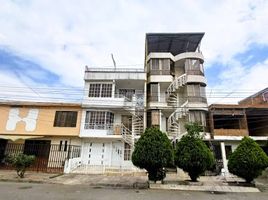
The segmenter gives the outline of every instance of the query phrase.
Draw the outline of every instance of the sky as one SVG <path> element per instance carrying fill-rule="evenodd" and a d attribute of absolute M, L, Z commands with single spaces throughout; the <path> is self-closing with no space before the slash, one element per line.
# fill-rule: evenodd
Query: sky
<path fill-rule="evenodd" d="M 54 101 L 62 101 L 67 99 L 71 101 L 79 101 L 82 97 L 84 69 L 86 65 L 90 67 L 103 67 L 112 66 L 111 52 L 113 54 L 118 66 L 127 67 L 143 68 L 144 56 L 145 34 L 149 32 L 206 32 L 201 44 L 201 49 L 205 59 L 204 67 L 207 80 L 207 96 L 210 103 L 234 103 L 268 86 L 268 0 L 250 0 L 171 0 L 167 1 L 149 0 L 117 0 L 111 1 L 107 0 L 74 0 L 0 0 L 0 100 L 16 98 L 22 100 L 50 99 Z"/>

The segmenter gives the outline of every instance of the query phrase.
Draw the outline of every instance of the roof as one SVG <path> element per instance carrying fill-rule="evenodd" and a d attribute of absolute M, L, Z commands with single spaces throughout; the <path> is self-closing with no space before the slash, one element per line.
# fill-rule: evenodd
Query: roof
<path fill-rule="evenodd" d="M 146 36 L 146 43 L 147 49 L 146 53 L 147 55 L 152 52 L 169 52 L 173 54 L 174 56 L 181 53 L 186 52 L 195 52 L 204 35 L 204 33 L 147 33 Z"/>
<path fill-rule="evenodd" d="M 209 109 L 242 109 L 247 107 L 243 105 L 233 104 L 211 104 L 209 107 Z"/>
<path fill-rule="evenodd" d="M 250 96 L 243 99 L 238 102 L 239 104 L 242 103 L 244 103 L 242 102 L 251 98 L 253 98 L 264 93 L 268 92 L 268 87 Z"/>
<path fill-rule="evenodd" d="M 214 109 L 268 109 L 268 104 L 252 105 L 247 105 L 231 104 L 212 104 L 209 106 L 209 110 Z"/>
<path fill-rule="evenodd" d="M 1 100 L 0 103 L 0 105 L 17 106 L 54 106 L 71 107 L 79 107 L 82 105 L 79 103 L 66 103 L 62 102 L 64 103 L 58 102 L 39 102 L 35 101 L 37 102 L 31 101 L 21 101 L 5 100 Z"/>

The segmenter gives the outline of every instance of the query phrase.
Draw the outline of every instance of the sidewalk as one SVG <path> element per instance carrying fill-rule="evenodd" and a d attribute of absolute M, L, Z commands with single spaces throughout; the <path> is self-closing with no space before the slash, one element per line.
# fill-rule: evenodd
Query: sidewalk
<path fill-rule="evenodd" d="M 167 174 L 167 176 L 164 181 L 164 184 L 156 183 L 150 183 L 150 188 L 153 189 L 177 190 L 197 191 L 220 192 L 260 192 L 259 188 L 254 187 L 238 186 L 232 186 L 227 183 L 230 182 L 243 182 L 244 180 L 240 178 L 233 176 L 226 177 L 220 176 L 201 176 L 198 180 L 198 182 L 190 182 L 190 177 L 186 174 L 182 172 L 181 173 L 175 174 Z"/>
<path fill-rule="evenodd" d="M 100 188 L 114 188 L 137 189 L 145 189 L 149 188 L 149 184 L 147 180 L 147 176 L 143 176 L 117 175 L 100 175 L 78 174 L 50 174 L 46 173 L 28 172 L 25 173 L 25 179 L 18 178 L 15 171 L 4 170 L 0 170 L 0 181 L 19 182 L 47 183 L 53 184 L 76 185 L 88 185 L 89 187 Z"/>
<path fill-rule="evenodd" d="M 31 172 L 26 172 L 25 176 L 26 177 L 22 179 L 18 178 L 15 171 L 4 170 L 0 170 L 0 181 L 19 182 L 47 183 L 53 184 L 76 185 L 86 185 L 90 187 L 97 188 L 110 188 L 141 189 L 145 189 L 149 188 L 148 179 L 146 175 L 122 175 L 118 174 L 110 175 L 100 175 L 78 174 L 54 174 Z M 156 183 L 150 183 L 150 188 L 153 189 L 178 190 L 191 191 L 197 191 L 220 192 L 260 192 L 258 188 L 252 187 L 238 186 L 232 185 L 228 185 L 228 182 L 234 182 L 243 181 L 239 178 L 235 177 L 230 177 L 226 178 L 221 176 L 201 176 L 198 183 L 186 181 L 190 179 L 185 173 L 183 174 L 168 174 L 164 181 L 164 184 Z"/>

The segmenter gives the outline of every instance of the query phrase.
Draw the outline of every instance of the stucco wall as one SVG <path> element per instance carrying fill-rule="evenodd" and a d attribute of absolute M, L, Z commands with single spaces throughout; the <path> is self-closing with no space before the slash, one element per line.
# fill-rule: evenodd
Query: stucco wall
<path fill-rule="evenodd" d="M 50 106 L 32 106 L 14 107 L 3 105 L 0 108 L 1 113 L 0 116 L 0 134 L 11 135 L 11 134 L 16 135 L 24 135 L 53 136 L 78 136 L 79 134 L 80 128 L 81 112 L 79 107 Z M 54 120 L 56 111 L 78 111 L 76 127 L 54 127 Z M 18 109 L 18 115 L 14 114 L 14 109 Z M 34 110 L 34 115 L 29 115 L 31 110 Z M 11 123 L 14 126 L 7 125 Z M 28 129 L 26 124 L 29 124 Z"/>

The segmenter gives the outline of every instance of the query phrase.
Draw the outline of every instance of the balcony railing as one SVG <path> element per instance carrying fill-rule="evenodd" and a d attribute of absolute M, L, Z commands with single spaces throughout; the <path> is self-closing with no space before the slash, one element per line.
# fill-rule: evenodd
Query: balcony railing
<path fill-rule="evenodd" d="M 116 68 L 112 67 L 100 68 L 90 68 L 86 66 L 85 71 L 88 72 L 137 72 L 144 73 L 145 71 L 144 69 L 140 68 Z"/>
<path fill-rule="evenodd" d="M 194 96 L 188 96 L 188 101 L 191 102 L 198 102 L 207 103 L 207 98 L 206 97 Z"/>
<path fill-rule="evenodd" d="M 170 70 L 150 70 L 148 73 L 148 75 L 170 75 L 171 74 Z"/>
<path fill-rule="evenodd" d="M 89 129 L 104 130 L 113 130 L 114 126 L 114 124 L 103 124 L 89 123 L 85 123 L 84 125 L 84 129 Z"/>
<path fill-rule="evenodd" d="M 204 73 L 202 71 L 198 70 L 187 70 L 186 73 L 188 75 L 200 75 L 204 76 Z"/>

